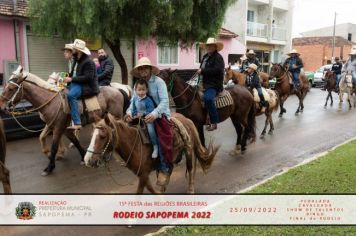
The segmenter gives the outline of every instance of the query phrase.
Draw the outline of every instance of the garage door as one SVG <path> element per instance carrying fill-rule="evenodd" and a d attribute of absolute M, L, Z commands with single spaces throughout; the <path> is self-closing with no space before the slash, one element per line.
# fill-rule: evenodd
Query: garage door
<path fill-rule="evenodd" d="M 52 72 L 57 72 L 68 71 L 68 65 L 63 56 L 63 52 L 61 50 L 66 42 L 65 40 L 60 38 L 54 37 L 40 37 L 31 35 L 27 35 L 28 49 L 29 67 L 29 71 L 34 74 L 46 80 Z"/>

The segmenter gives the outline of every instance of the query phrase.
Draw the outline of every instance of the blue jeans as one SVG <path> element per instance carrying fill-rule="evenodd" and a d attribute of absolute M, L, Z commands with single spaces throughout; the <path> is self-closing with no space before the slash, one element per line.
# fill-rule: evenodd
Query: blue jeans
<path fill-rule="evenodd" d="M 151 143 L 154 146 L 158 144 L 158 142 L 157 137 L 154 125 L 154 123 L 147 123 L 146 126 L 147 124 L 147 128 L 149 135 Z"/>
<path fill-rule="evenodd" d="M 160 160 L 159 169 L 161 171 L 167 173 L 169 173 L 169 168 L 164 158 L 164 156 L 162 152 L 162 150 L 159 144 L 159 142 L 157 142 L 158 146 L 158 151 L 160 152 L 158 152 Z"/>
<path fill-rule="evenodd" d="M 356 72 L 352 72 L 352 79 L 353 83 L 356 83 Z"/>
<path fill-rule="evenodd" d="M 77 99 L 81 97 L 82 93 L 82 88 L 80 84 L 74 83 L 72 82 L 69 89 L 68 96 L 67 94 L 69 104 L 71 111 L 71 117 L 75 125 L 81 125 L 80 112 L 79 113 L 78 103 Z"/>
<path fill-rule="evenodd" d="M 336 82 L 338 86 L 341 76 L 341 74 L 337 74 L 339 75 L 336 75 Z"/>
<path fill-rule="evenodd" d="M 294 86 L 297 87 L 299 86 L 299 76 L 300 72 L 292 72 L 293 82 Z"/>
<path fill-rule="evenodd" d="M 219 121 L 219 119 L 217 109 L 215 105 L 215 98 L 217 94 L 217 90 L 213 88 L 208 88 L 210 89 L 205 90 L 204 95 L 204 100 L 205 106 L 208 111 L 211 123 L 213 124 L 217 124 Z"/>

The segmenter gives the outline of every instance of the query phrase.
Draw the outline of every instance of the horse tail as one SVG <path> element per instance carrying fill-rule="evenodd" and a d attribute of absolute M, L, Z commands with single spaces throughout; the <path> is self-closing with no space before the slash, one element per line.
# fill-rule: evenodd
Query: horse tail
<path fill-rule="evenodd" d="M 255 112 L 256 114 L 254 103 L 252 103 L 252 105 L 249 111 L 248 116 L 248 123 L 246 128 L 245 126 L 245 132 L 247 132 L 247 139 L 251 139 L 251 142 L 255 142 L 256 138 L 256 125 Z"/>
<path fill-rule="evenodd" d="M 276 100 L 276 104 L 274 108 L 273 109 L 274 112 L 277 112 L 280 105 L 280 101 L 278 92 L 274 90 L 273 92 Z"/>
<path fill-rule="evenodd" d="M 219 145 L 214 145 L 213 141 L 211 140 L 209 141 L 208 148 L 206 148 L 201 144 L 200 139 L 198 133 L 196 129 L 193 129 L 194 153 L 201 166 L 204 173 L 210 168 L 216 155 L 216 154 L 220 147 Z"/>

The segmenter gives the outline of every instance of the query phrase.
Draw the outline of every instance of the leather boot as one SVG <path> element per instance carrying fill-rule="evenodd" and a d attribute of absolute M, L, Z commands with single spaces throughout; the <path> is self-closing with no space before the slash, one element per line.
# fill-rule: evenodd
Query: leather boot
<path fill-rule="evenodd" d="M 169 182 L 170 178 L 170 175 L 167 173 L 160 171 L 158 175 L 156 184 L 160 186 L 167 186 Z"/>

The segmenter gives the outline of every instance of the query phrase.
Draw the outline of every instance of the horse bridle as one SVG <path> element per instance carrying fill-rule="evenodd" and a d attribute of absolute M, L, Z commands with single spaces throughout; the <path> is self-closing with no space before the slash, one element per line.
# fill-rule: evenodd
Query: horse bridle
<path fill-rule="evenodd" d="M 282 70 L 283 66 L 279 64 L 278 65 L 278 71 L 275 76 L 277 79 L 276 83 L 277 81 L 277 83 L 281 83 L 281 79 L 280 78 L 286 75 L 287 75 L 288 78 L 288 71 L 286 70 Z M 277 74 L 281 71 L 285 73 L 281 75 L 276 76 L 278 75 Z"/>
<path fill-rule="evenodd" d="M 11 108 L 17 105 L 13 103 L 15 102 L 14 101 L 20 91 L 23 90 L 23 86 L 22 83 L 19 84 L 11 80 L 14 79 L 10 77 L 9 81 L 8 79 L 8 84 L 11 84 L 16 86 L 17 88 L 16 92 L 9 98 L 6 97 L 1 94 L 0 97 L 4 99 L 7 103 L 6 108 L 7 106 L 7 109 Z M 23 80 L 25 80 L 28 76 L 29 75 L 26 75 Z M 10 104 L 11 106 L 11 107 L 9 106 Z M 21 97 L 20 100 L 22 99 Z M 22 94 L 23 96 L 23 93 Z"/>

